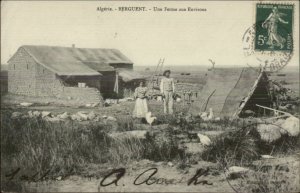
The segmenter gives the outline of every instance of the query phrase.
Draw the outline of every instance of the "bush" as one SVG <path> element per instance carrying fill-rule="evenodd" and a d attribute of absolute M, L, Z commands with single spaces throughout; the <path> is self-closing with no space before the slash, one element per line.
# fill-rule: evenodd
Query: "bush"
<path fill-rule="evenodd" d="M 145 143 L 145 147 L 144 158 L 156 161 L 169 161 L 175 158 L 178 159 L 184 159 L 184 150 L 180 149 L 179 147 L 179 143 L 176 137 L 174 129 L 170 127 L 158 133 L 148 134 L 146 137 Z"/>
<path fill-rule="evenodd" d="M 104 125 L 94 125 L 86 126 L 78 125 L 73 122 L 52 123 L 39 119 L 18 119 L 12 120 L 8 117 L 4 115 L 1 118 L 2 123 L 1 130 L 1 148 L 2 156 L 6 161 L 0 164 L 6 169 L 12 169 L 21 167 L 22 173 L 38 174 L 34 179 L 38 179 L 50 169 L 49 174 L 62 175 L 75 174 L 79 167 L 87 163 L 104 163 L 107 159 L 107 138 Z"/>
<path fill-rule="evenodd" d="M 124 138 L 120 139 L 111 137 L 107 134 L 111 131 L 111 126 L 97 123 L 85 125 L 76 122 L 70 121 L 55 123 L 45 121 L 40 118 L 22 118 L 12 120 L 6 113 L 1 118 L 2 125 L 1 128 L 1 154 L 2 152 L 1 166 L 5 173 L 21 168 L 19 175 L 26 174 L 37 175 L 33 179 L 38 180 L 46 179 L 43 175 L 47 172 L 47 178 L 55 178 L 55 176 L 65 176 L 74 174 L 78 174 L 89 164 L 97 164 L 108 163 L 116 165 L 129 163 L 134 160 L 147 159 L 158 161 L 168 161 L 179 157 L 183 155 L 183 151 L 178 148 L 178 143 L 175 137 L 173 128 L 170 128 L 147 136 L 146 139 L 130 138 Z M 129 124 L 124 129 L 130 131 L 133 124 L 132 121 L 123 122 L 118 126 Z"/>
<path fill-rule="evenodd" d="M 251 163 L 253 160 L 257 159 L 259 155 L 258 152 L 258 147 L 256 146 L 256 142 L 254 138 L 248 134 L 247 130 L 235 130 L 224 133 L 212 140 L 212 144 L 206 148 L 206 149 L 202 154 L 202 158 L 207 161 L 218 162 L 225 167 L 235 165 L 243 165 Z"/>

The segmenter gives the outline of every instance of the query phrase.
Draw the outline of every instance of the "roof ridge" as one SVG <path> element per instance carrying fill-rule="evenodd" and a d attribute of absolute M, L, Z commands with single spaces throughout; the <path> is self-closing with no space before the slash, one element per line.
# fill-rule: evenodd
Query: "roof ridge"
<path fill-rule="evenodd" d="M 41 62 L 32 54 L 24 47 L 26 46 L 21 46 L 18 50 L 22 48 L 26 51 L 26 53 L 30 55 L 35 61 L 36 62 L 44 67 L 49 70 L 55 73 L 56 73 L 58 72 L 54 70 L 49 67 Z"/>
<path fill-rule="evenodd" d="M 37 45 L 22 45 L 17 51 L 12 58 L 16 57 L 16 54 L 21 51 L 25 53 L 31 57 L 37 64 L 41 65 L 52 72 L 59 75 L 70 74 L 88 74 L 92 75 L 99 74 L 98 70 L 99 71 L 115 71 L 114 67 L 109 64 L 121 64 L 119 65 L 134 64 L 126 56 L 116 49 L 84 48 L 77 48 L 57 46 Z"/>

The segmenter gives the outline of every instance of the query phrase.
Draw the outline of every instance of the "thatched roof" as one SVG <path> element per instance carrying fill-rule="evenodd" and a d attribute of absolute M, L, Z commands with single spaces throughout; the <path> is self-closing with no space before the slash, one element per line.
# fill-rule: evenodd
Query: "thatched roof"
<path fill-rule="evenodd" d="M 222 117 L 226 116 L 229 117 L 233 117 L 238 116 L 249 99 L 250 99 L 259 82 L 263 80 L 266 76 L 264 72 L 260 72 L 258 69 L 248 68 L 224 68 L 222 69 L 213 69 L 208 76 L 207 82 L 202 91 L 197 101 L 196 100 L 190 109 L 191 114 L 197 114 L 206 110 L 207 112 L 209 108 L 212 108 L 214 115 Z M 243 99 L 246 103 L 242 103 Z"/>
<path fill-rule="evenodd" d="M 77 48 L 69 47 L 47 46 L 27 46 L 29 45 L 18 48 L 23 49 L 34 58 L 36 62 L 40 64 L 59 75 L 102 75 L 97 71 L 114 71 L 114 68 L 108 64 L 132 64 L 132 62 L 118 50 L 114 49 L 107 49 Z"/>

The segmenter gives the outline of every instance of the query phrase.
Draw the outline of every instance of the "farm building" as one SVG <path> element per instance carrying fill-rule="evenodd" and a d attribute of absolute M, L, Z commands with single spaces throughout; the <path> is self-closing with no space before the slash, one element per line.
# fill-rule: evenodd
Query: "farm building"
<path fill-rule="evenodd" d="M 139 80 L 144 78 L 133 71 L 133 62 L 131 61 L 119 51 L 115 49 L 93 49 L 69 47 L 39 46 L 21 46 L 8 62 L 8 92 L 15 94 L 46 97 L 71 98 L 84 102 L 98 102 L 103 98 L 120 95 L 123 88 L 130 89 Z"/>
<path fill-rule="evenodd" d="M 208 75 L 207 81 L 200 94 L 198 98 L 191 107 L 190 112 L 193 114 L 198 114 L 201 112 L 208 111 L 209 108 L 212 108 L 214 115 L 218 117 L 230 117 L 243 116 L 243 113 L 247 110 L 251 110 L 257 114 L 262 113 L 256 104 L 269 107 L 273 105 L 271 99 L 269 92 L 268 83 L 268 78 L 265 72 L 252 68 L 227 68 L 219 69 L 214 68 Z"/>

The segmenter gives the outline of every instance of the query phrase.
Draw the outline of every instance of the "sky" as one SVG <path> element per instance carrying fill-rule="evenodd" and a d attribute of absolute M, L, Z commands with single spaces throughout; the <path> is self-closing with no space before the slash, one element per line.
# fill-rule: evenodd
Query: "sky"
<path fill-rule="evenodd" d="M 245 32 L 255 21 L 255 2 L 229 1 L 222 2 L 214 1 L 190 1 L 186 2 L 160 1 L 128 1 L 124 2 L 118 1 L 101 2 L 97 1 L 60 1 L 33 1 L 29 2 L 15 1 L 1 2 L 1 63 L 5 64 L 21 45 L 41 45 L 64 46 L 70 47 L 74 43 L 76 47 L 87 48 L 113 48 L 118 49 L 133 61 L 135 65 L 156 65 L 160 57 L 165 59 L 165 65 L 210 65 L 209 59 L 215 61 L 217 65 L 231 65 L 244 66 L 250 61 L 244 56 L 242 38 Z M 294 31 L 294 54 L 288 65 L 299 66 L 299 42 L 299 21 L 299 2 L 295 0 Z M 105 12 L 97 11 L 97 7 L 109 7 L 116 9 L 123 6 L 143 6 L 153 10 L 144 12 Z M 154 12 L 153 7 L 185 8 L 189 7 L 206 9 L 206 11 L 196 12 Z"/>

